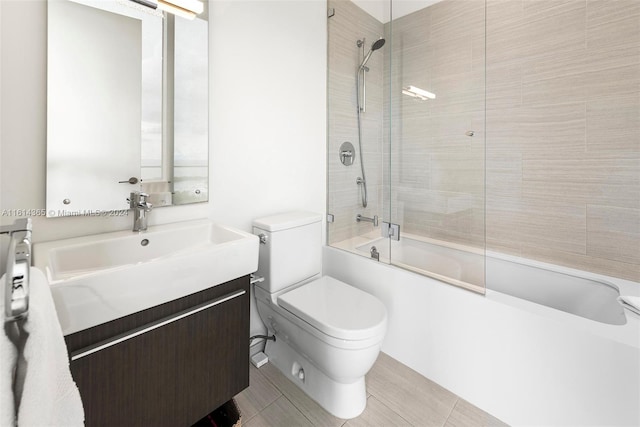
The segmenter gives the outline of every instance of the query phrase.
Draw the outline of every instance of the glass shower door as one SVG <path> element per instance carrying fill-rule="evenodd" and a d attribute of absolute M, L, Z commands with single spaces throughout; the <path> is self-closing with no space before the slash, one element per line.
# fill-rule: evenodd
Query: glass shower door
<path fill-rule="evenodd" d="M 385 112 L 385 153 L 388 157 L 385 172 L 389 188 L 383 192 L 390 222 L 400 227 L 400 240 L 390 239 L 390 260 L 392 264 L 481 293 L 485 290 L 484 258 L 485 254 L 485 0 L 445 0 L 419 10 L 409 11 L 393 6 L 393 18 L 384 26 L 391 44 L 388 52 L 388 87 Z"/>
<path fill-rule="evenodd" d="M 328 205 L 329 221 L 327 239 L 329 245 L 404 268 L 479 292 L 484 292 L 485 216 L 485 0 L 445 0 L 433 3 L 413 2 L 329 0 L 328 37 Z"/>

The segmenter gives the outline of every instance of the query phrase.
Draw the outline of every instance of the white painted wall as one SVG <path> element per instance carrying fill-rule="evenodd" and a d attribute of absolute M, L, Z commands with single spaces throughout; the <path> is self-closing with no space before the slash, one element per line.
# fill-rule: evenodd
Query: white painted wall
<path fill-rule="evenodd" d="M 211 168 L 213 197 L 211 202 L 212 216 L 225 223 L 249 230 L 253 218 L 299 208 L 320 212 L 325 212 L 326 116 L 326 3 L 322 1 L 232 1 L 211 2 L 212 86 L 212 154 L 215 165 Z"/>
<path fill-rule="evenodd" d="M 0 211 L 18 209 L 45 209 L 47 98 L 47 3 L 43 0 L 26 1 L 14 0 L 2 0 L 0 4 L 0 88 Z M 33 215 L 34 223 L 33 242 L 39 242 L 126 229 L 132 227 L 133 217 L 79 217 L 47 218 Z M 207 203 L 194 205 L 171 207 L 153 210 L 149 217 L 150 225 L 207 217 L 210 210 Z M 0 216 L 0 224 L 12 223 L 16 216 Z M 123 209 L 127 204 L 123 199 Z"/>
<path fill-rule="evenodd" d="M 224 223 L 249 231 L 253 219 L 289 210 L 302 209 L 326 213 L 326 21 L 326 0 L 296 1 L 255 1 L 223 0 L 210 2 L 211 86 L 211 185 L 210 216 Z M 256 310 L 252 307 L 251 329 L 253 334 L 264 332 Z"/>
<path fill-rule="evenodd" d="M 149 225 L 206 217 L 250 232 L 253 218 L 293 209 L 304 209 L 326 213 L 326 2 L 322 0 L 296 1 L 224 1 L 210 1 L 210 203 L 156 209 L 150 214 Z M 0 4 L 1 32 L 0 176 L 0 209 L 37 209 L 45 207 L 46 115 L 46 1 L 1 0 Z M 131 226 L 132 218 L 36 218 L 34 224 L 34 241 L 38 242 L 125 229 Z M 254 309 L 252 315 L 252 332 L 257 333 L 263 329 Z M 0 223 L 10 223 L 14 218 L 0 217 Z"/>
<path fill-rule="evenodd" d="M 326 208 L 326 2 L 321 0 L 303 1 L 211 1 L 210 26 L 211 99 L 210 104 L 210 203 L 157 209 L 150 214 L 150 225 L 207 216 L 224 223 L 250 231 L 252 219 L 282 211 L 302 208 L 324 213 Z M 37 209 L 45 207 L 46 115 L 46 1 L 2 0 L 1 4 L 1 69 L 0 209 Z M 130 218 L 64 218 L 44 219 L 36 217 L 34 241 L 43 241 L 129 228 Z M 2 223 L 12 222 L 11 218 L 1 217 Z"/>

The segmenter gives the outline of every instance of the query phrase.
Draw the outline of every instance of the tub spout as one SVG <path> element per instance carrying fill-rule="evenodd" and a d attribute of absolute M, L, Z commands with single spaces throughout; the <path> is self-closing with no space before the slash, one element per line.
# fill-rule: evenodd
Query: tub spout
<path fill-rule="evenodd" d="M 356 221 L 359 222 L 364 221 L 373 223 L 374 227 L 377 227 L 378 225 L 378 216 L 376 215 L 373 216 L 373 218 L 362 216 L 364 215 L 358 214 L 356 216 Z"/>

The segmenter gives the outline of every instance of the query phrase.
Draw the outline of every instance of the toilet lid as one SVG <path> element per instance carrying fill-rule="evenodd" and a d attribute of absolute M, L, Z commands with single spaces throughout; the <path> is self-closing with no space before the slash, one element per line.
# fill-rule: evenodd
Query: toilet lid
<path fill-rule="evenodd" d="M 378 299 L 367 293 L 333 278 L 326 276 L 278 296 L 278 305 L 330 336 L 337 338 L 349 340 L 361 340 L 384 334 L 386 327 L 386 308 Z"/>

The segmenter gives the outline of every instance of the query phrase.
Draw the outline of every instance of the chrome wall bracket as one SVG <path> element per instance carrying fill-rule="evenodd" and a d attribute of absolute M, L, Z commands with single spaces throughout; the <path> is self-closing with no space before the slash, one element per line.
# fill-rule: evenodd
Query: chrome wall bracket
<path fill-rule="evenodd" d="M 251 274 L 250 275 L 250 284 L 254 284 L 264 282 L 265 278 L 261 276 L 259 276 L 254 273 L 253 273 Z"/>
<path fill-rule="evenodd" d="M 381 229 L 383 237 L 398 241 L 400 240 L 400 225 L 383 221 Z"/>

